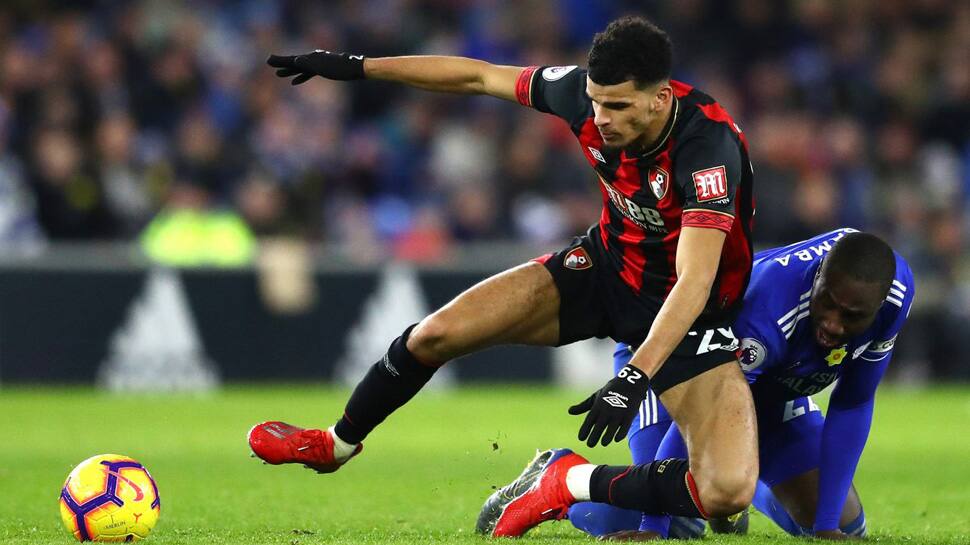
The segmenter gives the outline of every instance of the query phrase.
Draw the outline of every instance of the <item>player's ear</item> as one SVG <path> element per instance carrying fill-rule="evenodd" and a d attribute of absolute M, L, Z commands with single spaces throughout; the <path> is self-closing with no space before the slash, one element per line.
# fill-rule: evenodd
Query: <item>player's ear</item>
<path fill-rule="evenodd" d="M 651 110 L 653 113 L 657 113 L 663 110 L 666 105 L 669 104 L 673 97 L 673 91 L 669 83 L 665 81 L 660 84 L 651 102 Z"/>

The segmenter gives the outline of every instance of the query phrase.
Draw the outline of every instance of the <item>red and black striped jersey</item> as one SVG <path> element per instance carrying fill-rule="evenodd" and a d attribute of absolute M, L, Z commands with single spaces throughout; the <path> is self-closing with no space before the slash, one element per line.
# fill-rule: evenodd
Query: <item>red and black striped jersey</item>
<path fill-rule="evenodd" d="M 749 159 L 746 138 L 738 126 L 714 99 L 687 84 L 671 80 L 675 96 L 672 115 L 653 150 L 640 154 L 605 147 L 595 124 L 592 104 L 586 93 L 586 70 L 572 67 L 531 67 L 524 69 L 517 81 L 516 94 L 519 103 L 557 116 L 568 122 L 587 160 L 598 175 L 603 201 L 597 245 L 602 257 L 634 292 L 642 297 L 666 298 L 676 281 L 675 257 L 681 228 L 685 226 L 719 229 L 727 234 L 714 287 L 705 312 L 718 312 L 739 303 L 747 286 L 752 264 L 751 226 L 754 213 L 753 172 Z"/>

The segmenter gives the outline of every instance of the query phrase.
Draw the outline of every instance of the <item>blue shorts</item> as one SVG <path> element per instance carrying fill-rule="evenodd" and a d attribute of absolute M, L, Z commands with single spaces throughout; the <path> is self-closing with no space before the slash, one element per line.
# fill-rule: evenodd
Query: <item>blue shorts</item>
<path fill-rule="evenodd" d="M 806 396 L 794 400 L 782 401 L 755 399 L 755 406 L 758 422 L 759 452 L 760 460 L 759 480 L 772 487 L 815 468 L 819 467 L 822 433 L 824 418 L 819 408 L 810 397 Z"/>
<path fill-rule="evenodd" d="M 758 424 L 760 467 L 759 479 L 771 487 L 819 466 L 821 439 L 824 418 L 819 408 L 810 397 L 803 397 L 788 401 L 763 398 L 754 399 Z M 636 443 L 638 449 L 646 452 L 634 452 L 635 463 L 643 463 L 636 458 L 645 458 L 648 450 L 653 455 L 659 445 L 659 438 L 656 445 L 647 445 L 650 441 L 633 441 L 633 436 L 643 432 L 650 432 L 654 437 L 663 438 L 664 432 L 652 433 L 670 427 L 672 419 L 656 395 L 649 391 L 630 428 L 631 446 Z M 619 343 L 614 353 L 614 367 L 616 372 L 629 362 L 632 356 L 629 346 Z"/>

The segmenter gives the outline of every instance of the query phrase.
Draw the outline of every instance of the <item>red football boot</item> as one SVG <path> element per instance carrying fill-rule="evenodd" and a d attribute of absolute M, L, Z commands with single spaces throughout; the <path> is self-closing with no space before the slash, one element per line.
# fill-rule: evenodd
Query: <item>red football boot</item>
<path fill-rule="evenodd" d="M 334 439 L 330 430 L 305 429 L 276 421 L 271 421 L 255 425 L 248 433 L 248 441 L 253 453 L 267 463 L 275 465 L 289 463 L 299 463 L 320 473 L 332 473 L 363 449 L 360 443 L 347 460 L 337 461 L 334 455 Z"/>
<path fill-rule="evenodd" d="M 518 537 L 544 521 L 564 519 L 575 499 L 566 487 L 566 474 L 571 467 L 590 462 L 568 449 L 555 449 L 538 453 L 516 480 L 492 494 L 486 501 L 480 513 L 476 527 L 478 532 L 493 537 Z"/>

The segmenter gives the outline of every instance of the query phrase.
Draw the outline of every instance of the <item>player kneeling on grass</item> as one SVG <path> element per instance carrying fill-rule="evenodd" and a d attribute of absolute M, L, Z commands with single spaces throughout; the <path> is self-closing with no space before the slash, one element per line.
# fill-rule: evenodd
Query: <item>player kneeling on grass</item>
<path fill-rule="evenodd" d="M 877 237 L 843 228 L 803 242 L 758 253 L 755 258 L 751 282 L 734 330 L 742 339 L 740 363 L 753 391 L 758 422 L 760 474 L 753 505 L 790 534 L 835 538 L 866 534 L 865 515 L 851 481 L 871 427 L 875 390 L 890 361 L 895 340 L 908 315 L 914 296 L 913 276 L 906 262 Z M 698 537 L 704 531 L 703 520 L 652 516 L 599 503 L 584 502 L 572 505 L 567 516 L 578 529 L 614 539 L 641 540 L 663 537 Z M 655 395 L 648 393 L 631 428 L 629 444 L 635 465 L 686 456 L 686 448 L 677 427 Z M 506 515 L 498 506 L 507 505 L 536 481 L 545 460 L 562 451 L 545 451 L 518 482 L 495 493 L 484 506 L 478 528 L 483 531 Z M 810 397 L 838 379 L 825 419 Z M 614 356 L 615 366 L 622 368 L 630 358 L 630 347 L 620 343 Z M 722 531 L 740 531 L 746 526 L 746 518 L 718 522 Z M 622 475 L 609 488 L 624 485 Z"/>

